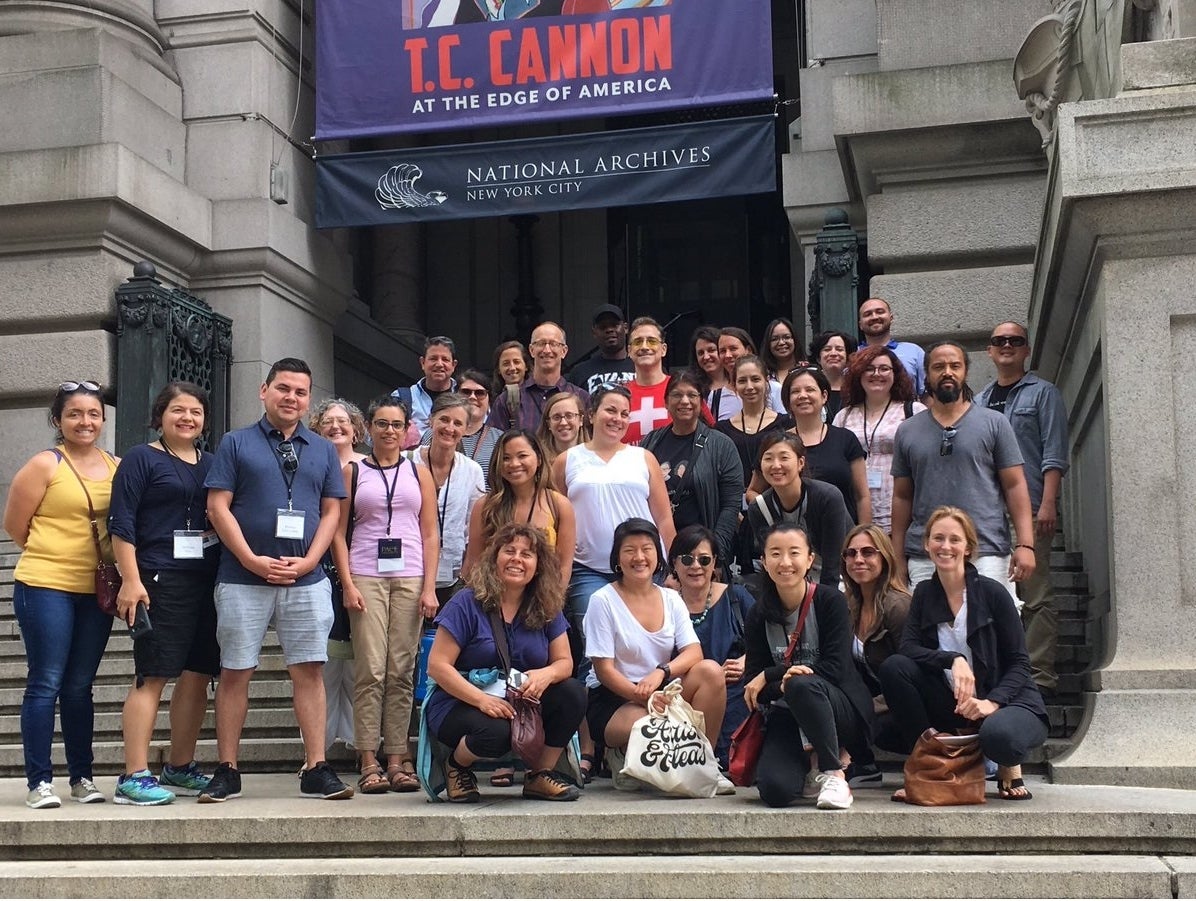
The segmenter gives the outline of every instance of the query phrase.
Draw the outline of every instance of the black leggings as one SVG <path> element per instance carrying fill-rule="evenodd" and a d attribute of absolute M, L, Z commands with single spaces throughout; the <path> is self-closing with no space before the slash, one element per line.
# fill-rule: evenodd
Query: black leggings
<path fill-rule="evenodd" d="M 904 655 L 893 655 L 882 664 L 879 675 L 884 689 L 885 698 L 904 739 L 904 753 L 909 753 L 922 733 L 928 728 L 944 731 L 975 731 L 976 723 L 955 714 L 956 700 L 942 671 L 928 670 Z M 1023 707 L 1004 706 L 980 722 L 979 739 L 984 755 L 1001 766 L 1011 767 L 1020 765 L 1032 750 L 1045 742 L 1048 732 L 1047 724 L 1040 716 Z"/>
<path fill-rule="evenodd" d="M 511 753 L 511 732 L 509 720 L 490 717 L 471 705 L 458 701 L 445 716 L 437 735 L 438 739 L 448 747 L 450 752 L 454 751 L 464 736 L 469 752 L 483 759 L 498 759 Z M 585 715 L 586 707 L 586 690 L 580 681 L 570 678 L 548 687 L 541 696 L 541 712 L 544 725 L 546 748 L 563 748 L 569 742 Z"/>
<path fill-rule="evenodd" d="M 857 712 L 844 692 L 837 686 L 819 676 L 792 676 L 786 685 L 784 697 L 789 709 L 774 707 L 769 712 L 763 747 L 757 767 L 757 781 L 760 798 L 770 807 L 785 807 L 799 798 L 809 769 L 808 753 L 804 750 L 799 728 L 805 732 L 816 752 L 820 771 L 840 770 L 839 746 L 855 747 L 866 741 L 866 731 Z"/>

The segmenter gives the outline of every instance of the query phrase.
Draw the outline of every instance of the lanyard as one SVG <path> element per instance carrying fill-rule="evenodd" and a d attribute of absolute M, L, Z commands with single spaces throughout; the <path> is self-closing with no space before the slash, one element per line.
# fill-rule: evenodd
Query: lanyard
<path fill-rule="evenodd" d="M 443 489 L 443 498 L 437 507 L 438 527 L 440 539 L 440 545 L 443 550 L 444 542 L 444 530 L 452 472 L 455 465 L 455 454 L 450 460 L 449 470 L 443 486 L 438 486 L 438 492 Z M 435 476 L 432 467 L 431 455 L 429 446 L 427 459 L 429 471 L 433 473 L 434 482 Z"/>
<path fill-rule="evenodd" d="M 291 443 L 296 463 L 295 470 L 288 474 L 284 465 L 282 454 L 279 447 L 282 442 L 290 440 L 283 437 L 279 445 L 271 444 L 275 461 L 282 477 L 287 491 L 287 497 L 288 511 L 293 510 L 293 487 L 300 460 L 299 448 L 292 440 Z M 271 433 L 267 431 L 259 419 L 258 427 L 270 443 Z M 281 432 L 277 430 L 271 430 L 281 436 Z"/>
<path fill-rule="evenodd" d="M 202 484 L 193 470 L 185 468 L 181 471 L 178 465 L 185 463 L 169 446 L 163 439 L 161 444 L 167 455 L 171 460 L 184 492 L 188 491 L 186 481 L 183 477 L 183 472 L 187 473 L 194 488 L 187 495 L 186 503 L 185 524 L 186 530 L 191 531 L 191 512 L 196 495 L 202 488 Z M 196 452 L 196 464 L 202 457 L 202 453 L 197 447 Z"/>
<path fill-rule="evenodd" d="M 393 483 L 389 482 L 385 474 L 385 468 L 372 453 L 370 458 L 378 470 L 385 487 L 387 507 L 387 520 L 386 535 L 390 537 L 393 514 L 393 501 L 397 488 L 399 473 L 403 459 L 401 455 L 394 466 L 395 474 Z"/>
<path fill-rule="evenodd" d="M 881 424 L 889 411 L 892 402 L 891 397 L 881 416 L 876 422 L 873 429 L 871 438 L 869 438 L 867 431 L 867 408 L 866 404 L 862 405 L 863 429 L 867 454 L 871 457 L 872 449 L 872 445 Z"/>

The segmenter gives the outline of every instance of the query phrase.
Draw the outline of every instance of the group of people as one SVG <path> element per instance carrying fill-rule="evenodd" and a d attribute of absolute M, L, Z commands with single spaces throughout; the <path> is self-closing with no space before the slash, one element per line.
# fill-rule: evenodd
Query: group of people
<path fill-rule="evenodd" d="M 424 377 L 360 408 L 340 397 L 311 406 L 311 371 L 301 359 L 275 362 L 260 389 L 263 417 L 203 451 L 209 404 L 202 387 L 178 381 L 164 387 L 149 413 L 161 437 L 116 459 L 100 449 L 104 392 L 94 381 L 63 382 L 50 408 L 57 446 L 34 456 L 13 480 L 3 525 L 21 549 L 14 603 L 30 666 L 22 718 L 30 808 L 58 807 L 49 753 L 57 704 L 74 800 L 104 800 L 92 779 L 92 685 L 113 621 L 96 606 L 95 565 L 114 558 L 122 576 L 117 618 L 152 626 L 134 633 L 134 680 L 124 707 L 125 768 L 114 793 L 116 803 L 154 806 L 186 794 L 217 803 L 241 795 L 237 758 L 251 679 L 271 623 L 282 647 L 305 754 L 300 793 L 335 800 L 354 795 L 324 758 L 338 736 L 358 751 L 362 794 L 420 790 L 410 737 L 421 639 L 432 625 L 422 724 L 446 751 L 447 799 L 467 803 L 480 798 L 475 763 L 496 761 L 489 783 L 509 787 L 513 697 L 538 703 L 544 726 L 544 753 L 525 763 L 524 798 L 573 801 L 606 764 L 619 787 L 640 787 L 619 775 L 630 733 L 658 690 L 679 679 L 682 697 L 703 715 L 707 736 L 725 768 L 732 731 L 759 705 L 768 713 L 757 786 L 771 807 L 808 797 L 827 810 L 850 807 L 853 786 L 882 781 L 873 748 L 907 753 L 925 728 L 978 732 L 1004 799 L 1028 799 L 1019 765 L 1048 732 L 1042 692 L 1053 692 L 1055 625 L 1047 567 L 1067 449 L 1066 415 L 1056 389 L 1025 369 L 1030 347 L 1023 325 L 999 323 L 989 345 L 999 377 L 973 402 L 965 347 L 949 341 L 922 348 L 892 339 L 890 304 L 874 297 L 860 306 L 860 334 L 820 333 L 803 360 L 792 323 L 774 319 L 758 347 L 742 329 L 700 326 L 690 344 L 692 367 L 666 371 L 667 339 L 659 323 L 604 304 L 592 317 L 597 352 L 565 373 L 566 332 L 552 322 L 496 349 L 491 373 L 459 368 L 453 340 L 429 337 L 420 360 Z M 147 755 L 161 696 L 172 679 L 170 760 L 155 777 Z M 214 676 L 218 765 L 209 777 L 193 758 Z M 558 764 L 576 734 L 581 778 L 569 779 Z"/>

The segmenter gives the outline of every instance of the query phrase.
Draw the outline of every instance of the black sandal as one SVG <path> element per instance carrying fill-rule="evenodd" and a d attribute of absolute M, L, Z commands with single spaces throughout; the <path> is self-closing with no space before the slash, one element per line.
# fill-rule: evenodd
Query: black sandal
<path fill-rule="evenodd" d="M 579 765 L 584 786 L 592 782 L 596 775 L 595 771 L 598 760 L 594 754 L 582 753 Z"/>
<path fill-rule="evenodd" d="M 1025 786 L 1024 780 L 1020 777 L 1009 780 L 998 780 L 998 795 L 1000 799 L 1010 801 L 1025 801 L 1032 800 L 1033 795 Z"/>

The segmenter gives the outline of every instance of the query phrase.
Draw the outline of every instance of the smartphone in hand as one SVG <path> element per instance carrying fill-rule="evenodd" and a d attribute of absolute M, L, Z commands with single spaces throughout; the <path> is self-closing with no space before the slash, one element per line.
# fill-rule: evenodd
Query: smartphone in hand
<path fill-rule="evenodd" d="M 136 639 L 148 634 L 152 631 L 152 626 L 148 612 L 148 608 L 143 604 L 138 603 L 133 624 L 129 628 L 129 634 Z"/>

